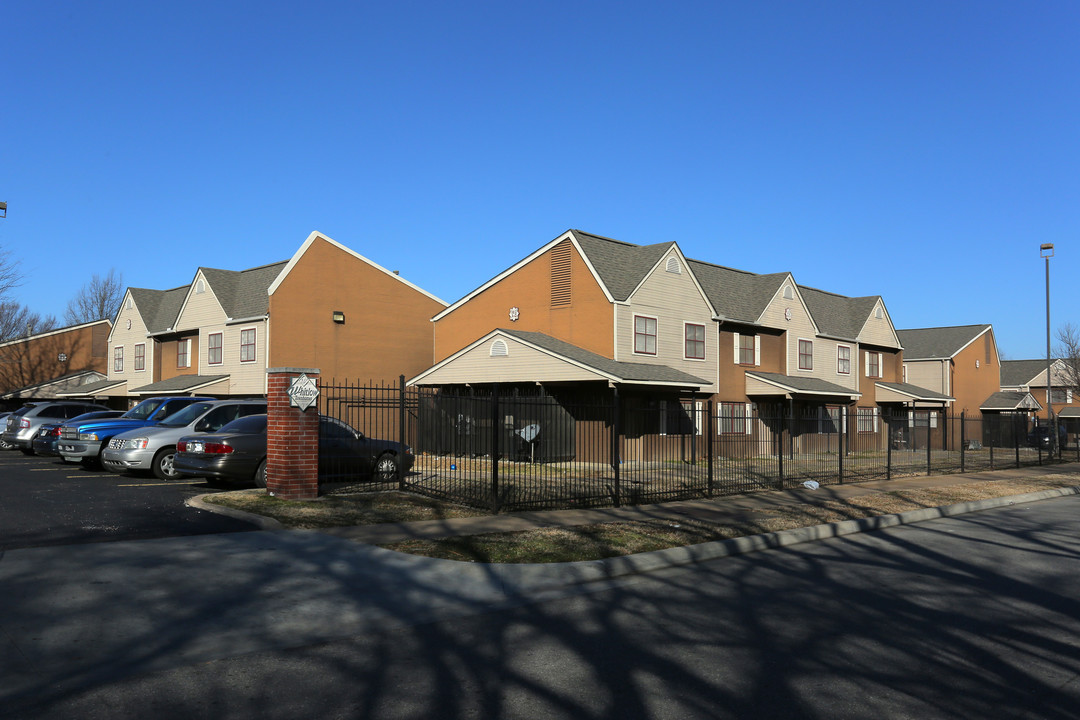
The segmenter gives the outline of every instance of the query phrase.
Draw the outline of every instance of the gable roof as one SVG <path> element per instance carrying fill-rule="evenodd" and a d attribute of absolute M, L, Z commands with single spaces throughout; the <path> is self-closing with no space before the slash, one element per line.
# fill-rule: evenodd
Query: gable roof
<path fill-rule="evenodd" d="M 1042 406 L 1029 392 L 1001 391 L 993 394 L 980 406 L 980 410 L 988 411 L 1042 410 Z"/>
<path fill-rule="evenodd" d="M 240 271 L 233 271 L 199 267 L 199 271 L 210 285 L 227 318 L 231 320 L 240 319 L 248 319 L 265 315 L 268 309 L 268 290 L 286 266 L 288 261 L 280 262 Z"/>
<path fill-rule="evenodd" d="M 147 329 L 148 334 L 162 333 L 172 329 L 191 285 L 186 285 L 173 289 L 164 291 L 139 288 L 128 288 L 130 293 Z"/>
<path fill-rule="evenodd" d="M 646 385 L 664 385 L 689 388 L 697 388 L 709 385 L 707 381 L 667 366 L 642 363 L 616 361 L 542 333 L 501 328 L 492 331 L 424 372 L 408 381 L 408 385 L 417 384 L 426 377 L 452 363 L 472 350 L 500 336 L 512 339 L 556 359 L 589 371 L 611 382 Z M 485 382 L 481 377 L 474 382 Z"/>
<path fill-rule="evenodd" d="M 869 296 L 853 298 L 800 285 L 799 289 L 821 333 L 834 338 L 856 341 L 881 298 L 880 296 Z"/>
<path fill-rule="evenodd" d="M 1019 387 L 1029 385 L 1043 374 L 1042 382 L 1045 383 L 1045 375 L 1047 368 L 1047 359 L 1037 360 L 1014 360 L 1001 362 L 1001 387 Z M 1061 360 L 1053 359 L 1053 364 L 1058 365 Z M 1055 379 L 1058 373 L 1054 372 Z"/>
<path fill-rule="evenodd" d="M 446 302 L 401 277 L 395 272 L 390 271 L 320 232 L 313 231 L 301 246 L 269 284 L 265 295 L 272 295 L 285 279 L 315 241 L 320 239 L 350 255 L 412 289 L 424 295 L 446 307 Z"/>
<path fill-rule="evenodd" d="M 989 324 L 897 330 L 897 334 L 905 351 L 905 361 L 951 359 L 982 335 L 992 328 Z"/>

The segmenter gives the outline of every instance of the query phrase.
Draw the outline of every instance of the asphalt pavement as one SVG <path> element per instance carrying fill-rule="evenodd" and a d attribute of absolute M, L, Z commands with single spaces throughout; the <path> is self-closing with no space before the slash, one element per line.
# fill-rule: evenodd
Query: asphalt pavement
<path fill-rule="evenodd" d="M 837 524 L 591 562 L 538 565 L 489 565 L 438 560 L 395 553 L 368 544 L 390 536 L 364 536 L 356 529 L 309 532 L 261 531 L 11 550 L 0 553 L 0 702 L 18 704 L 40 696 L 91 687 L 127 674 L 155 673 L 244 654 L 310 646 L 368 632 L 468 617 L 501 608 L 602 591 L 629 577 L 733 555 L 873 529 L 1078 493 L 1077 487 Z M 631 515 L 721 518 L 725 513 L 744 514 L 780 503 L 815 501 L 885 491 L 881 484 L 870 483 L 689 503 L 564 513 L 527 513 L 430 524 L 401 524 L 393 532 L 407 535 L 468 533 L 546 524 L 576 524 Z M 939 476 L 890 481 L 889 490 L 967 482 L 982 477 L 1079 471 L 1075 464 L 962 476 Z"/>

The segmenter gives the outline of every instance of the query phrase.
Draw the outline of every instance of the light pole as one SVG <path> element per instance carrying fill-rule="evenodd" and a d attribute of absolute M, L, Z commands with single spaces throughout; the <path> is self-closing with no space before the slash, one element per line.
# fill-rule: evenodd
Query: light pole
<path fill-rule="evenodd" d="M 1050 279 L 1049 260 L 1054 254 L 1054 245 L 1050 243 L 1040 244 L 1040 256 L 1045 259 L 1046 312 L 1046 337 L 1047 383 L 1046 397 L 1048 414 L 1049 448 L 1052 457 L 1057 443 L 1057 436 L 1052 405 L 1051 345 L 1050 302 Z"/>

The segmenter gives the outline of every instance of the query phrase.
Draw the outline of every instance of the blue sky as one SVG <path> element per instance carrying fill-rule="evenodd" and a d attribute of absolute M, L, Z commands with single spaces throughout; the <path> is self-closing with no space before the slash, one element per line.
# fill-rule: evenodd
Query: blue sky
<path fill-rule="evenodd" d="M 28 275 L 16 298 L 43 314 L 57 314 L 92 273 L 121 272 L 126 286 L 166 289 L 189 283 L 199 265 L 237 270 L 286 259 L 317 229 L 447 301 L 457 299 L 570 227 L 643 245 L 674 240 L 693 258 L 759 273 L 791 271 L 799 283 L 850 296 L 882 295 L 897 328 L 992 323 L 1005 358 L 1020 359 L 1046 355 L 1044 268 L 1038 245 L 1051 241 L 1052 326 L 1075 322 L 1080 188 L 1080 2 L 472 2 L 62 2 L 13 0 L 4 4 L 0 26 L 0 198 L 10 205 L 0 238 Z"/>

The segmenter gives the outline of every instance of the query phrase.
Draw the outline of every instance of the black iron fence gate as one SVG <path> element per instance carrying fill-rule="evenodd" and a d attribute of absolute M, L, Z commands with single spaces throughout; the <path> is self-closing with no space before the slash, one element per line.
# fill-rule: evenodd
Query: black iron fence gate
<path fill-rule="evenodd" d="M 342 483 L 340 473 L 320 471 L 321 492 L 399 489 L 497 511 L 623 505 L 790 488 L 811 480 L 823 485 L 938 473 L 966 472 L 1080 459 L 1080 446 L 1072 434 L 1047 447 L 1040 443 L 1036 427 L 1026 415 L 957 416 L 921 409 L 889 415 L 875 409 L 827 408 L 813 416 L 761 415 L 752 408 L 694 400 L 625 407 L 617 398 L 576 402 L 543 394 L 500 393 L 498 387 L 458 394 L 400 385 L 368 386 L 331 383 L 321 384 L 320 411 L 371 437 L 399 442 L 412 448 L 416 463 L 399 477 L 358 476 Z"/>

